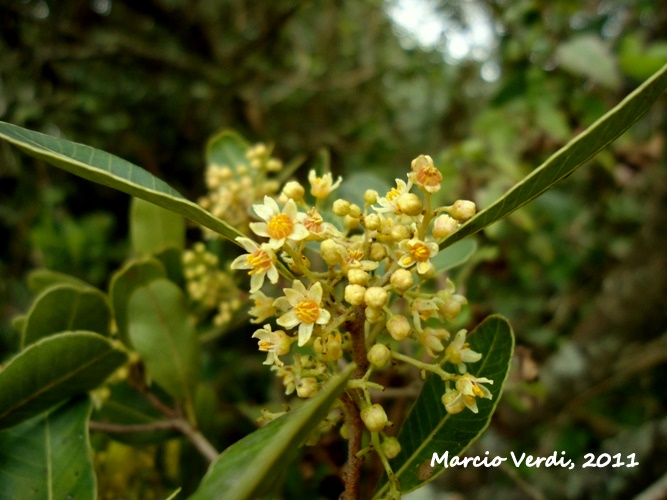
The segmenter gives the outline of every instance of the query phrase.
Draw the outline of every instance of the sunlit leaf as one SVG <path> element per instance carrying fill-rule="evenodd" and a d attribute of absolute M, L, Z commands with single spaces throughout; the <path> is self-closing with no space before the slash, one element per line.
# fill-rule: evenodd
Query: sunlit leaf
<path fill-rule="evenodd" d="M 500 220 L 537 197 L 570 174 L 618 137 L 642 116 L 658 98 L 667 87 L 667 64 L 662 69 L 629 95 L 624 100 L 558 151 L 512 188 L 502 197 L 476 215 L 443 242 L 440 246 L 444 248 Z"/>
<path fill-rule="evenodd" d="M 41 338 L 58 332 L 80 330 L 92 331 L 104 335 L 108 335 L 111 315 L 110 309 L 105 295 L 98 290 L 87 285 L 60 284 L 46 289 L 36 298 L 27 315 L 22 336 L 21 343 L 23 348 Z"/>
<path fill-rule="evenodd" d="M 94 389 L 105 381 L 107 377 L 127 360 L 127 354 L 117 344 L 98 334 L 90 332 L 65 332 L 44 338 L 29 346 L 9 361 L 0 372 L 0 429 L 7 428 L 18 424 L 73 396 Z"/>
<path fill-rule="evenodd" d="M 411 491 L 434 479 L 446 469 L 441 464 L 432 469 L 430 463 L 434 453 L 441 455 L 448 451 L 450 458 L 464 452 L 484 431 L 488 426 L 502 393 L 503 386 L 509 372 L 514 346 L 514 337 L 509 323 L 501 316 L 494 315 L 487 317 L 467 338 L 472 350 L 483 353 L 483 357 L 478 363 L 468 364 L 468 371 L 476 377 L 487 377 L 495 383 L 487 386 L 493 396 L 493 400 L 477 399 L 479 413 L 475 414 L 466 409 L 461 413 L 453 415 L 447 413 L 440 399 L 445 392 L 445 384 L 439 377 L 431 375 L 426 381 L 421 393 L 401 427 L 398 437 L 401 447 L 401 453 L 390 462 L 403 492 Z M 385 478 L 374 498 L 380 498 L 389 490 Z M 450 371 L 454 371 L 455 367 L 450 367 Z"/>
<path fill-rule="evenodd" d="M 91 499 L 96 497 L 96 483 L 91 456 L 91 449 L 88 434 L 88 424 L 91 408 L 89 397 L 82 397 L 41 415 L 37 416 L 14 427 L 0 432 L 0 499 L 38 500 L 45 499 Z"/>
<path fill-rule="evenodd" d="M 265 495 L 274 494 L 277 487 L 276 480 L 282 476 L 284 471 L 298 453 L 298 448 L 327 413 L 332 404 L 344 388 L 355 367 L 352 363 L 339 375 L 329 380 L 316 397 L 306 402 L 296 410 L 292 411 L 242 439 L 225 450 L 210 467 L 191 500 L 219 499 L 224 491 L 223 497 L 238 500 L 261 498 Z"/>

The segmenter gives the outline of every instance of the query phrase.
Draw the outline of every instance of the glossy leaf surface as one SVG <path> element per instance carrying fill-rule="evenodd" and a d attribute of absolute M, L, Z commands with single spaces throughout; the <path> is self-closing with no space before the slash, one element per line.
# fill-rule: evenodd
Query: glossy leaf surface
<path fill-rule="evenodd" d="M 130 209 L 130 236 L 133 252 L 138 255 L 153 255 L 170 248 L 183 249 L 185 238 L 185 219 L 180 215 L 139 198 L 133 197 Z"/>

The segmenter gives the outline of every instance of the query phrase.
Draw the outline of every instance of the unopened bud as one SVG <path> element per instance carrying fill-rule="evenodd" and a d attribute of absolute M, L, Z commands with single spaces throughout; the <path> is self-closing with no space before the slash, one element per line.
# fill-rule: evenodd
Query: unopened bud
<path fill-rule="evenodd" d="M 384 319 L 384 312 L 382 308 L 366 307 L 365 312 L 366 320 L 371 323 L 378 323 Z"/>
<path fill-rule="evenodd" d="M 347 228 L 352 229 L 356 229 L 360 224 L 360 219 L 355 217 L 350 214 L 348 214 L 344 219 L 344 224 Z"/>
<path fill-rule="evenodd" d="M 381 225 L 381 220 L 377 214 L 370 214 L 365 216 L 363 221 L 365 229 L 372 231 L 379 229 Z"/>
<path fill-rule="evenodd" d="M 388 331 L 393 338 L 398 341 L 405 339 L 410 333 L 411 327 L 407 317 L 403 315 L 393 315 L 387 322 L 386 327 Z"/>
<path fill-rule="evenodd" d="M 448 213 L 455 219 L 460 222 L 464 222 L 474 216 L 476 212 L 476 206 L 474 202 L 467 200 L 457 200 L 452 206 L 447 209 Z"/>
<path fill-rule="evenodd" d="M 389 420 L 383 407 L 379 404 L 374 404 L 361 410 L 361 418 L 369 431 L 374 432 L 379 432 L 383 430 Z"/>
<path fill-rule="evenodd" d="M 377 191 L 369 189 L 365 191 L 364 196 L 364 202 L 370 205 L 375 204 L 377 201 L 379 196 Z"/>
<path fill-rule="evenodd" d="M 341 262 L 342 258 L 342 249 L 333 239 L 328 239 L 321 242 L 320 247 L 320 252 L 323 259 L 329 266 L 333 266 Z"/>
<path fill-rule="evenodd" d="M 393 272 L 390 279 L 390 283 L 400 291 L 403 292 L 407 290 L 413 286 L 414 282 L 412 272 L 406 269 L 400 268 Z"/>
<path fill-rule="evenodd" d="M 305 194 L 305 188 L 297 181 L 289 181 L 283 188 L 282 193 L 288 198 L 290 198 L 298 202 L 298 201 L 302 200 Z"/>
<path fill-rule="evenodd" d="M 345 216 L 349 214 L 350 210 L 350 205 L 349 201 L 342 199 L 337 199 L 333 204 L 333 211 L 335 215 L 340 216 Z"/>
<path fill-rule="evenodd" d="M 401 450 L 401 446 L 398 440 L 394 437 L 388 437 L 381 443 L 382 450 L 388 459 L 393 459 L 399 454 Z"/>
<path fill-rule="evenodd" d="M 356 268 L 348 269 L 347 277 L 350 284 L 362 285 L 362 286 L 367 284 L 370 278 L 369 274 L 361 269 Z"/>
<path fill-rule="evenodd" d="M 400 224 L 395 226 L 391 229 L 391 237 L 395 242 L 399 242 L 404 240 L 409 239 L 413 236 L 411 229 L 405 225 Z"/>
<path fill-rule="evenodd" d="M 388 298 L 388 292 L 384 288 L 380 287 L 371 287 L 366 290 L 365 295 L 365 301 L 366 305 L 372 307 L 377 308 L 381 308 L 387 304 Z"/>
<path fill-rule="evenodd" d="M 350 215 L 355 218 L 360 218 L 362 213 L 361 209 L 358 205 L 354 204 L 351 204 L 350 207 L 349 215 Z"/>
<path fill-rule="evenodd" d="M 456 230 L 458 226 L 458 222 L 453 218 L 446 214 L 444 214 L 439 216 L 435 219 L 432 231 L 432 235 L 436 240 L 440 240 L 446 238 Z"/>
<path fill-rule="evenodd" d="M 420 198 L 416 194 L 412 193 L 405 193 L 399 196 L 397 201 L 397 205 L 400 211 L 404 214 L 410 216 L 415 216 L 420 214 L 423 208 L 423 204 Z"/>
<path fill-rule="evenodd" d="M 350 284 L 345 287 L 344 296 L 345 301 L 353 305 L 360 305 L 364 304 L 364 299 L 366 290 L 363 286 L 354 284 Z"/>
<path fill-rule="evenodd" d="M 371 244 L 369 255 L 371 260 L 378 262 L 385 258 L 387 256 L 387 252 L 385 246 L 379 242 L 375 242 Z"/>
<path fill-rule="evenodd" d="M 460 395 L 459 390 L 452 390 L 447 392 L 442 396 L 441 400 L 446 410 L 450 414 L 456 414 L 462 412 L 465 408 L 465 403 L 463 398 L 458 396 Z"/>
<path fill-rule="evenodd" d="M 367 354 L 367 359 L 373 366 L 377 368 L 381 368 L 385 367 L 391 358 L 391 351 L 385 345 L 381 344 L 375 344 L 370 349 Z"/>
<path fill-rule="evenodd" d="M 318 388 L 317 379 L 313 377 L 305 377 L 300 380 L 296 387 L 297 395 L 302 398 L 308 398 L 312 397 L 317 394 Z"/>

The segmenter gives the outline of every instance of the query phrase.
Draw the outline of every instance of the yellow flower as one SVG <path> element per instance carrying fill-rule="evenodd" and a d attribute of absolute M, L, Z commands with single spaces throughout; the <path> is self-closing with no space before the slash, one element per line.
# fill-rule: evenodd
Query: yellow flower
<path fill-rule="evenodd" d="M 299 325 L 298 334 L 298 345 L 301 346 L 305 345 L 311 337 L 315 324 L 325 324 L 329 321 L 331 316 L 329 312 L 321 307 L 321 301 L 323 292 L 321 283 L 318 282 L 311 286 L 309 290 L 298 280 L 294 280 L 293 287 L 284 289 L 285 297 L 277 298 L 273 305 L 279 308 L 285 308 L 291 306 L 291 310 L 279 317 L 277 323 L 285 328 L 290 329 Z"/>
<path fill-rule="evenodd" d="M 447 361 L 457 365 L 459 372 L 464 374 L 468 371 L 465 363 L 473 363 L 478 361 L 481 359 L 482 355 L 470 349 L 468 344 L 465 342 L 467 330 L 463 329 L 458 331 L 454 339 L 447 347 L 445 351 Z"/>
<path fill-rule="evenodd" d="M 398 201 L 401 195 L 408 193 L 412 185 L 412 181 L 410 181 L 406 184 L 403 180 L 396 179 L 396 187 L 390 190 L 385 197 L 381 197 L 377 201 L 381 207 L 374 206 L 373 209 L 378 213 L 392 212 L 395 214 L 401 214 L 402 212 L 398 205 Z"/>
<path fill-rule="evenodd" d="M 273 304 L 275 299 L 267 296 L 262 291 L 258 291 L 250 295 L 250 299 L 255 303 L 248 313 L 256 318 L 251 320 L 251 323 L 260 323 L 271 317 L 276 316 L 276 310 Z"/>
<path fill-rule="evenodd" d="M 333 183 L 333 179 L 331 173 L 324 174 L 322 177 L 317 177 L 315 170 L 310 170 L 308 177 L 309 182 L 311 186 L 311 194 L 318 199 L 324 199 L 328 197 L 330 193 L 340 185 L 342 181 L 342 177 L 339 177 L 335 183 Z"/>
<path fill-rule="evenodd" d="M 399 243 L 399 247 L 404 253 L 397 262 L 402 268 L 408 268 L 416 263 L 417 270 L 419 274 L 425 274 L 431 269 L 432 265 L 429 260 L 436 255 L 438 251 L 438 244 L 434 242 L 425 242 L 417 238 L 403 240 Z"/>
<path fill-rule="evenodd" d="M 485 387 L 479 383 L 486 383 L 493 384 L 493 381 L 487 378 L 477 378 L 469 374 L 464 374 L 456 381 L 456 388 L 459 392 L 459 397 L 463 399 L 465 406 L 475 413 L 478 413 L 476 398 L 481 398 L 492 399 L 492 393 Z"/>
<path fill-rule="evenodd" d="M 412 161 L 411 165 L 412 171 L 409 175 L 409 179 L 411 180 L 418 186 L 425 191 L 432 194 L 440 190 L 442 178 L 442 174 L 440 172 L 434 165 L 432 158 L 427 155 L 420 155 Z"/>
<path fill-rule="evenodd" d="M 258 343 L 260 351 L 267 352 L 267 358 L 263 364 L 267 365 L 271 365 L 275 364 L 282 367 L 284 364 L 277 356 L 289 354 L 291 344 L 293 340 L 283 330 L 271 331 L 271 325 L 267 324 L 263 328 L 256 331 L 252 337 L 259 339 Z"/>
<path fill-rule="evenodd" d="M 275 284 L 279 277 L 277 269 L 275 265 L 276 260 L 276 256 L 272 249 L 266 244 L 259 245 L 248 238 L 239 237 L 235 240 L 242 245 L 249 253 L 237 257 L 231 264 L 231 269 L 249 269 L 248 273 L 251 277 L 251 283 L 250 292 L 253 293 L 257 291 L 262 287 L 265 277 L 268 277 L 271 282 Z"/>
<path fill-rule="evenodd" d="M 264 198 L 264 204 L 257 204 L 252 207 L 257 215 L 266 222 L 250 223 L 250 227 L 257 235 L 270 238 L 268 244 L 271 249 L 280 249 L 288 241 L 299 241 L 308 237 L 309 232 L 298 219 L 297 208 L 296 204 L 292 198 L 286 202 L 282 212 L 275 200 L 266 195 Z"/>

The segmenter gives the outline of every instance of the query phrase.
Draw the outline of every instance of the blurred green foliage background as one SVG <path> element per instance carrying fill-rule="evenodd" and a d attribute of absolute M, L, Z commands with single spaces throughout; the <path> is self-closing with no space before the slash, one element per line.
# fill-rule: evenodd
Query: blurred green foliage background
<path fill-rule="evenodd" d="M 90 0 L 84 1 L 0 0 L 0 119 L 103 149 L 145 167 L 193 199 L 203 193 L 203 147 L 208 137 L 224 127 L 234 128 L 250 139 L 276 143 L 276 154 L 287 161 L 303 153 L 312 161 L 323 147 L 330 151 L 332 169 L 354 183 L 389 182 L 407 170 L 417 154 L 431 154 L 447 179 L 440 199 L 472 198 L 482 209 L 626 95 L 667 60 L 667 6 L 648 0 L 533 1 L 341 0 L 252 2 L 245 0 Z M 614 449 L 639 455 L 637 469 L 503 470 L 479 469 L 441 476 L 437 488 L 464 492 L 468 498 L 554 498 L 617 498 L 649 488 L 667 469 L 667 336 L 667 184 L 664 144 L 667 127 L 664 99 L 633 129 L 569 179 L 479 237 L 477 254 L 452 276 L 469 297 L 471 326 L 493 311 L 506 315 L 514 326 L 519 346 L 511 383 L 491 429 L 475 449 L 508 455 L 510 450 L 544 455 L 565 449 L 572 457 Z M 23 278 L 29 269 L 41 266 L 73 274 L 101 287 L 127 254 L 127 196 L 32 161 L 0 143 L 0 295 L 0 353 L 16 341 L 8 321 L 30 302 Z M 224 339 L 224 349 L 210 354 L 224 363 L 241 351 L 249 363 L 235 364 L 231 378 L 243 382 L 228 390 L 229 405 L 262 396 L 260 358 L 248 338 Z M 230 441 L 251 428 L 226 422 Z M 324 483 L 317 470 L 305 469 L 314 491 Z"/>

